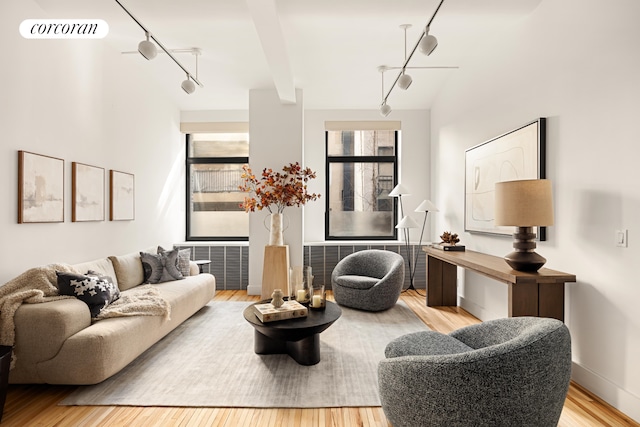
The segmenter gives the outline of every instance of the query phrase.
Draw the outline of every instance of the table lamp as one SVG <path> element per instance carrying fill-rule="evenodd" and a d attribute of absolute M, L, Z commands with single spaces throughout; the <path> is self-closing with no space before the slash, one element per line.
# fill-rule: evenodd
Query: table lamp
<path fill-rule="evenodd" d="M 553 225 L 553 206 L 551 181 L 544 179 L 534 179 L 530 180 L 523 180 L 499 182 L 495 184 L 495 225 L 508 226 L 516 226 L 513 246 L 515 251 L 505 256 L 505 260 L 514 270 L 532 272 L 536 272 L 546 263 L 546 259 L 535 252 L 536 245 L 535 240 L 536 235 L 533 231 L 533 226 L 548 226 Z"/>

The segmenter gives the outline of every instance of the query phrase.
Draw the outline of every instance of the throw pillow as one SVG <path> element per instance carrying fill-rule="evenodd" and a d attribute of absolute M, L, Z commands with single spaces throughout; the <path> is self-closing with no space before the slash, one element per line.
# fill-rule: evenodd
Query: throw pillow
<path fill-rule="evenodd" d="M 190 274 L 190 255 L 191 249 L 187 248 L 185 249 L 178 249 L 177 268 L 181 273 L 183 277 L 188 277 Z M 168 251 L 159 245 L 156 253 L 160 254 Z"/>
<path fill-rule="evenodd" d="M 144 283 L 149 283 L 154 284 L 174 280 L 184 279 L 184 278 L 177 266 L 178 249 L 174 249 L 174 250 L 163 252 L 159 254 L 153 254 L 144 252 L 140 252 L 140 255 L 144 272 Z"/>
<path fill-rule="evenodd" d="M 96 317 L 100 311 L 111 303 L 119 298 L 120 294 L 118 287 L 113 282 L 112 278 L 108 276 L 104 276 L 90 270 L 87 275 L 72 273 L 62 272 L 56 271 L 59 294 L 73 296 L 81 300 L 87 304 L 91 313 L 91 317 Z"/>

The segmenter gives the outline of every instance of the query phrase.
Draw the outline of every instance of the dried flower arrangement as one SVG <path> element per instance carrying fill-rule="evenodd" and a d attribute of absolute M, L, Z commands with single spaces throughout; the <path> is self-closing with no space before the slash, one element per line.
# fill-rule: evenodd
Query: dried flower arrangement
<path fill-rule="evenodd" d="M 287 206 L 294 206 L 298 207 L 305 204 L 309 201 L 316 201 L 321 194 L 309 193 L 307 189 L 307 181 L 316 178 L 316 174 L 309 167 L 303 169 L 297 161 L 282 168 L 283 172 L 275 172 L 269 168 L 263 169 L 260 179 L 255 175 L 249 165 L 244 165 L 242 174 L 243 184 L 239 186 L 240 190 L 251 194 L 250 198 L 246 196 L 241 206 L 247 212 L 266 209 L 272 213 L 282 213 Z"/>

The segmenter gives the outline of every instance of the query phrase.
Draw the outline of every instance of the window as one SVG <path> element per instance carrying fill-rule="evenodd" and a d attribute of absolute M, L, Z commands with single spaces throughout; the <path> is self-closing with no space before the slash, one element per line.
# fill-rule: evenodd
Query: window
<path fill-rule="evenodd" d="M 249 230 L 249 217 L 240 206 L 245 196 L 238 188 L 241 183 L 242 166 L 248 162 L 249 144 L 248 133 L 201 133 L 187 134 L 187 218 L 186 222 L 187 240 L 248 240 Z"/>
<path fill-rule="evenodd" d="M 397 130 L 327 130 L 326 135 L 326 151 L 327 155 L 326 172 L 327 179 L 326 190 L 326 213 L 325 236 L 326 240 L 335 239 L 396 239 L 397 235 L 395 227 L 396 209 L 395 199 L 388 195 L 396 184 L 397 168 Z"/>

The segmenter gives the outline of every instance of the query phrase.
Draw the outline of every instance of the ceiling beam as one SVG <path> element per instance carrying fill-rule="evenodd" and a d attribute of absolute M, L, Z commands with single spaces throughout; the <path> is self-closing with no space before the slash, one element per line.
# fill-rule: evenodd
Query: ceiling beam
<path fill-rule="evenodd" d="M 248 6 L 270 70 L 277 92 L 282 103 L 296 104 L 295 88 L 290 61 L 276 8 L 275 0 L 245 0 Z"/>

